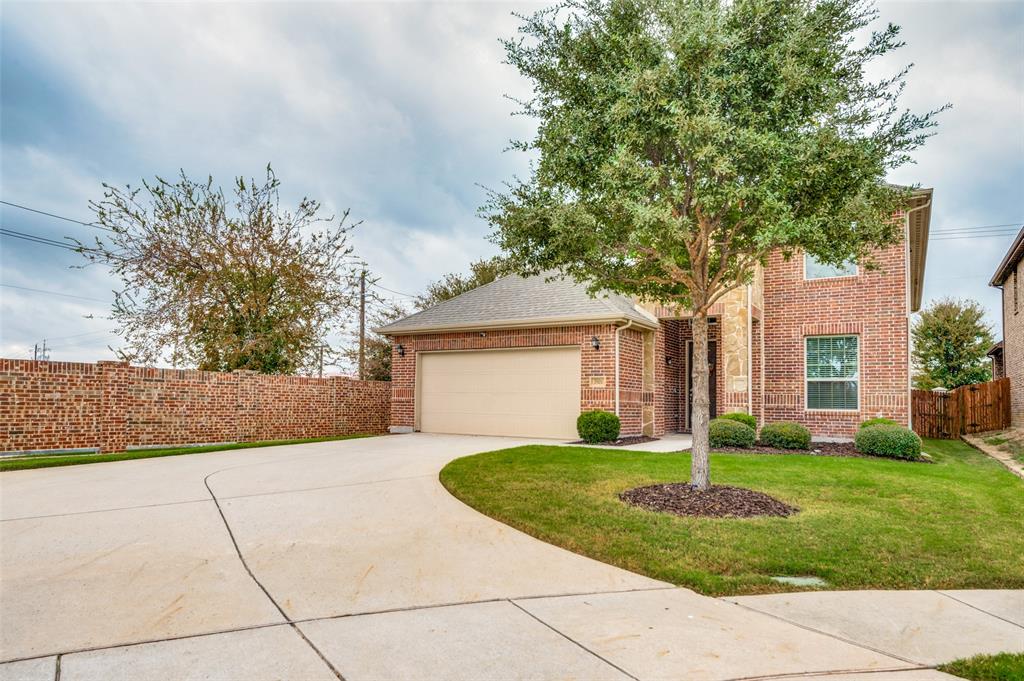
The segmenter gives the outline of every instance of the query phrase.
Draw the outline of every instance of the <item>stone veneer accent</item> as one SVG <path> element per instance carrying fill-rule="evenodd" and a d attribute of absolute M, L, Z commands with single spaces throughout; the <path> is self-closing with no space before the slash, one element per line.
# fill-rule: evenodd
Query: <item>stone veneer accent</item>
<path fill-rule="evenodd" d="M 296 439 L 385 432 L 388 424 L 391 388 L 389 382 L 363 381 L 337 376 L 321 378 L 269 375 L 244 370 L 227 373 L 134 367 L 122 362 L 76 363 L 0 359 L 0 451 L 94 448 L 107 452 L 147 446 Z"/>

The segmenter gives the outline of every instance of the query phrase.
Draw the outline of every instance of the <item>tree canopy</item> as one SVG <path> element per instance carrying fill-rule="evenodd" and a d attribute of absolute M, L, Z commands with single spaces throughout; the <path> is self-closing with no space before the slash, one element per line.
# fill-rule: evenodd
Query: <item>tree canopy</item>
<path fill-rule="evenodd" d="M 960 386 L 991 380 L 991 364 L 986 354 L 993 344 L 992 327 L 984 321 L 985 311 L 977 301 L 946 298 L 932 302 L 920 312 L 912 328 L 913 349 L 912 356 L 916 372 L 913 379 L 915 388 L 928 390 L 938 387 L 953 389 Z"/>
<path fill-rule="evenodd" d="M 536 136 L 513 146 L 536 157 L 528 178 L 513 180 L 505 191 L 493 193 L 482 211 L 494 227 L 494 237 L 518 272 L 531 274 L 555 268 L 596 290 L 607 289 L 692 310 L 694 335 L 694 486 L 707 487 L 707 409 L 706 316 L 711 306 L 732 289 L 747 282 L 772 251 L 811 253 L 822 262 L 838 265 L 854 260 L 870 267 L 873 250 L 899 241 L 903 224 L 892 216 L 905 205 L 910 189 L 886 183 L 886 173 L 910 160 L 910 153 L 928 138 L 937 111 L 918 114 L 898 108 L 906 69 L 878 82 L 867 78 L 868 63 L 900 46 L 896 25 L 861 35 L 878 13 L 863 0 L 567 0 L 522 19 L 519 37 L 504 41 L 508 62 L 533 83 L 533 97 L 521 102 L 522 112 L 538 120 Z"/>
<path fill-rule="evenodd" d="M 485 259 L 480 259 L 470 264 L 470 270 L 469 274 L 451 273 L 428 285 L 426 291 L 416 299 L 415 303 L 417 308 L 421 310 L 457 296 L 470 290 L 489 283 L 509 273 L 509 267 L 503 258 L 498 256 Z"/>
<path fill-rule="evenodd" d="M 79 244 L 83 253 L 91 262 L 107 264 L 122 281 L 123 290 L 115 292 L 112 316 L 126 345 L 118 350 L 121 358 L 142 363 L 163 361 L 210 370 L 248 369 L 266 373 L 293 373 L 313 370 L 331 332 L 353 306 L 358 265 L 349 241 L 348 212 L 339 220 L 321 216 L 319 202 L 303 197 L 292 212 L 279 206 L 279 182 L 269 165 L 262 182 L 236 177 L 231 200 L 209 177 L 204 183 L 190 179 L 183 171 L 174 182 L 158 178 L 135 188 L 104 185 L 104 198 L 91 204 L 102 232 L 91 245 Z"/>

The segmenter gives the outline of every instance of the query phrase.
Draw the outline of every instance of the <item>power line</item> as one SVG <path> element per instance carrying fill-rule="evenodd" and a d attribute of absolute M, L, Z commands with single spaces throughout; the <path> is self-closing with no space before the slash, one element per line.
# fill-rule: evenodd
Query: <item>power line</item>
<path fill-rule="evenodd" d="M 72 218 L 18 204 L 11 202 L 0 200 L 0 204 L 6 205 L 23 210 L 74 223 L 107 231 L 113 231 L 113 230 L 93 222 L 86 222 Z"/>
<path fill-rule="evenodd" d="M 980 230 L 987 230 L 999 228 L 1006 228 L 1010 227 L 1017 228 L 1021 226 L 1021 221 L 1016 223 L 1009 223 L 994 225 L 986 225 L 952 228 L 948 228 L 931 232 L 934 234 L 941 233 L 958 232 Z"/>
<path fill-rule="evenodd" d="M 51 341 L 58 340 L 64 340 L 102 334 L 111 334 L 115 331 L 107 329 L 109 330 L 98 330 L 64 336 L 62 337 L 49 337 L 45 340 Z"/>
<path fill-rule="evenodd" d="M 1002 229 L 1000 230 L 991 230 L 975 232 L 951 232 L 945 233 L 929 234 L 930 237 L 939 238 L 957 237 L 964 236 L 970 237 L 993 236 L 998 236 L 1006 234 L 1016 234 L 1018 230 L 1014 229 Z"/>
<path fill-rule="evenodd" d="M 1000 233 L 983 234 L 954 236 L 942 236 L 931 238 L 930 236 L 929 241 L 953 240 L 964 239 L 977 239 L 999 237 L 999 238 L 1013 236 L 1018 233 L 1015 230 L 1010 232 Z"/>
<path fill-rule="evenodd" d="M 102 303 L 110 305 L 110 301 L 58 292 L 19 286 L 8 284 L 0 283 L 0 286 L 19 290 L 43 294 L 65 297 Z"/>
<path fill-rule="evenodd" d="M 44 245 L 53 246 L 76 252 L 80 252 L 80 248 L 72 245 L 36 235 L 26 233 L 0 227 L 0 235 L 16 238 Z"/>
<path fill-rule="evenodd" d="M 381 285 L 375 282 L 368 282 L 375 287 L 391 293 L 411 298 L 418 298 L 418 296 L 411 294 L 405 293 L 388 288 Z"/>
<path fill-rule="evenodd" d="M 1015 233 L 1019 230 L 1015 228 L 991 228 L 983 230 L 955 231 L 946 231 L 930 232 L 929 236 L 950 236 L 965 235 L 969 236 L 974 235 L 979 235 L 1001 233 Z"/>

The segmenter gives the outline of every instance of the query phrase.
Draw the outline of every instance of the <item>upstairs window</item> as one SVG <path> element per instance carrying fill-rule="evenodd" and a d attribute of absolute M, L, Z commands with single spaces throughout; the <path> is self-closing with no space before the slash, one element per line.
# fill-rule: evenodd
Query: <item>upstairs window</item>
<path fill-rule="evenodd" d="M 806 337 L 805 367 L 806 385 L 806 408 L 813 410 L 848 410 L 855 411 L 859 409 L 859 340 L 857 336 L 840 336 Z"/>
<path fill-rule="evenodd" d="M 839 267 L 832 265 L 819 262 L 812 254 L 804 253 L 804 276 L 807 280 L 831 278 L 856 276 L 858 273 L 858 267 L 856 263 L 851 262 Z"/>

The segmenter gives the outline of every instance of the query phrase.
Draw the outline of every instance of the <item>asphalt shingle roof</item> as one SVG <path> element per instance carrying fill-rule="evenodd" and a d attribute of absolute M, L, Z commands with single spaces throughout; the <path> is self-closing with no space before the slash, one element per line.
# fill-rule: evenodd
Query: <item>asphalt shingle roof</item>
<path fill-rule="evenodd" d="M 549 273 L 526 278 L 516 275 L 509 275 L 377 329 L 380 333 L 394 335 L 399 333 L 478 328 L 508 322 L 510 326 L 525 326 L 563 321 L 607 321 L 628 320 L 652 328 L 657 326 L 657 319 L 633 304 L 632 300 L 620 294 L 610 293 L 595 298 L 590 296 L 585 286 L 564 278 L 547 279 L 558 275 Z"/>

